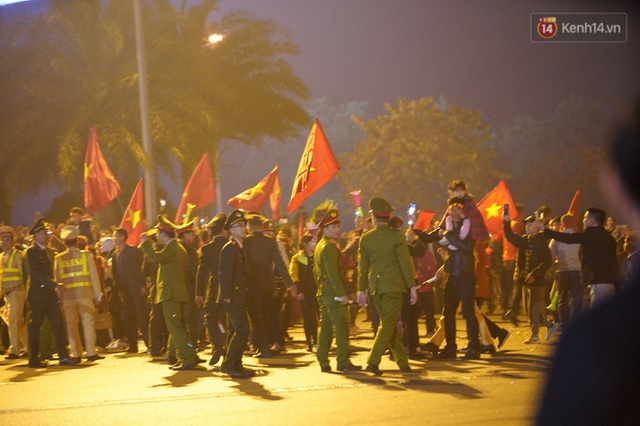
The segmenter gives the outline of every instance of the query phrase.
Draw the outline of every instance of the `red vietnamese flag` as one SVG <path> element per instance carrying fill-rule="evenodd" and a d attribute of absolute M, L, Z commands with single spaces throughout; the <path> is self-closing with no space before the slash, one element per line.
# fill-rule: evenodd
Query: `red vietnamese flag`
<path fill-rule="evenodd" d="M 494 235 L 495 237 L 503 235 L 503 211 L 505 203 L 509 205 L 509 215 L 511 219 L 515 219 L 518 215 L 511 195 L 504 180 L 500 180 L 497 186 L 484 197 L 477 205 L 477 207 L 485 223 L 490 234 Z"/>
<path fill-rule="evenodd" d="M 187 204 L 194 204 L 193 210 L 197 210 L 216 200 L 216 193 L 208 152 L 205 152 L 193 172 L 189 180 L 186 185 L 176 214 L 175 223 L 181 223 L 183 218 L 187 210 Z"/>
<path fill-rule="evenodd" d="M 291 197 L 287 209 L 290 216 L 306 199 L 320 188 L 331 179 L 340 168 L 326 137 L 321 127 L 318 119 L 316 119 L 309 134 L 299 165 L 293 185 Z"/>
<path fill-rule="evenodd" d="M 101 152 L 98 142 L 97 128 L 93 127 L 90 130 L 90 136 L 84 164 L 84 206 L 89 213 L 93 213 L 107 206 L 111 200 L 117 197 L 122 192 L 119 184 L 113 175 Z"/>
<path fill-rule="evenodd" d="M 266 203 L 270 198 L 274 189 L 276 181 L 278 178 L 278 166 L 276 165 L 272 171 L 266 176 L 255 186 L 244 191 L 228 200 L 227 204 L 237 209 L 241 209 L 247 211 L 261 211 Z"/>
<path fill-rule="evenodd" d="M 430 228 L 432 220 L 435 216 L 435 212 L 422 210 L 419 214 L 414 225 L 413 224 L 413 229 L 424 231 Z"/>
<path fill-rule="evenodd" d="M 134 246 L 137 246 L 141 243 L 140 236 L 145 230 L 145 222 L 143 212 L 143 179 L 140 179 L 134 191 L 131 199 L 126 209 L 119 227 L 126 229 L 128 233 L 127 243 Z"/>
<path fill-rule="evenodd" d="M 281 188 L 279 176 L 277 172 L 278 167 L 277 164 L 274 170 L 276 173 L 273 188 L 270 195 L 270 205 L 272 212 L 272 220 L 278 220 L 282 214 L 281 201 Z"/>
<path fill-rule="evenodd" d="M 579 204 L 580 202 L 580 190 L 577 190 L 573 198 L 567 213 L 573 215 L 573 219 L 572 228 L 577 233 L 579 229 L 580 220 L 581 221 Z"/>

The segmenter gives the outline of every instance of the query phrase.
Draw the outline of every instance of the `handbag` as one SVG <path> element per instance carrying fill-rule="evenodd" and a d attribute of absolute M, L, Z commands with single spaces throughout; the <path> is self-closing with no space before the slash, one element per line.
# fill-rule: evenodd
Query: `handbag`
<path fill-rule="evenodd" d="M 109 329 L 113 327 L 113 319 L 111 314 L 108 310 L 107 312 L 97 312 L 95 320 L 95 330 L 102 330 Z"/>

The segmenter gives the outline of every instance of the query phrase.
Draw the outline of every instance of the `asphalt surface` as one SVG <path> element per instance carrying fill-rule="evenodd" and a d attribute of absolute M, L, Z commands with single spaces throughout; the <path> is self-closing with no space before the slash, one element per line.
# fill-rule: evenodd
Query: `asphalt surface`
<path fill-rule="evenodd" d="M 493 355 L 483 355 L 480 360 L 411 360 L 412 373 L 400 373 L 396 364 L 385 355 L 380 366 L 384 374 L 378 377 L 365 372 L 349 373 L 322 373 L 313 354 L 307 352 L 300 324 L 289 330 L 294 340 L 288 342 L 286 352 L 269 359 L 244 358 L 245 366 L 256 370 L 256 376 L 248 379 L 232 379 L 206 363 L 193 370 L 176 372 L 169 370 L 163 358 L 152 359 L 143 353 L 103 352 L 106 358 L 95 362 L 84 361 L 79 366 L 63 367 L 54 363 L 45 369 L 28 369 L 26 359 L 6 360 L 0 355 L 0 423 L 20 425 L 100 424 L 198 424 L 209 423 L 266 425 L 303 423 L 310 424 L 486 424 L 515 425 L 530 424 L 535 412 L 540 388 L 554 348 L 553 344 L 527 345 L 523 343 L 528 336 L 528 326 L 512 327 L 495 314 L 492 319 L 512 333 L 502 350 Z M 369 323 L 359 322 L 359 327 L 365 332 L 351 339 L 353 362 L 364 367 L 372 340 Z M 464 321 L 458 319 L 458 346 L 466 346 Z M 198 355 L 208 361 L 211 351 L 207 349 Z"/>

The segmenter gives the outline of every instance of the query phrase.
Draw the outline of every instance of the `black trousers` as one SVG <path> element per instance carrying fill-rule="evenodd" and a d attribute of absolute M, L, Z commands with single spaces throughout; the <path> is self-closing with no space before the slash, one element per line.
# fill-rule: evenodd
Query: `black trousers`
<path fill-rule="evenodd" d="M 38 358 L 40 339 L 40 329 L 43 321 L 46 316 L 50 322 L 55 342 L 55 349 L 58 354 L 60 360 L 69 357 L 66 345 L 66 332 L 61 310 L 58 300 L 49 300 L 35 303 L 29 302 L 31 313 L 29 327 L 28 345 L 29 347 L 29 364 L 38 363 Z"/>
<path fill-rule="evenodd" d="M 149 310 L 144 296 L 137 294 L 133 292 L 126 292 L 123 303 L 123 313 L 124 321 L 123 325 L 124 331 L 129 343 L 129 350 L 133 350 L 138 351 L 138 330 L 148 350 L 149 348 Z"/>
<path fill-rule="evenodd" d="M 446 348 L 450 350 L 457 350 L 456 339 L 456 309 L 461 302 L 462 308 L 462 314 L 466 321 L 470 348 L 480 350 L 479 333 L 479 326 L 474 313 L 475 274 L 471 273 L 466 273 L 456 277 L 450 276 L 447 282 L 445 290 L 444 315 L 446 343 Z"/>
<path fill-rule="evenodd" d="M 222 304 L 211 301 L 207 301 L 204 306 L 204 324 L 210 341 L 212 345 L 212 353 L 219 350 L 223 350 L 224 346 L 224 336 L 218 324 L 224 324 L 224 310 Z"/>
<path fill-rule="evenodd" d="M 268 332 L 267 328 L 270 323 L 270 316 L 273 310 L 274 290 L 251 289 L 247 295 L 247 305 L 251 328 L 252 343 L 254 350 L 269 351 Z"/>

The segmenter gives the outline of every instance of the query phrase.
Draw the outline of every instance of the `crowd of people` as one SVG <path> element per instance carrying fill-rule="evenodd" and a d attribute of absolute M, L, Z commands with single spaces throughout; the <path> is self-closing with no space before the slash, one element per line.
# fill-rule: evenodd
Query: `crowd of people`
<path fill-rule="evenodd" d="M 119 227 L 97 232 L 79 207 L 71 209 L 68 223 L 55 226 L 41 216 L 30 229 L 0 227 L 2 288 L 8 326 L 1 342 L 9 360 L 28 357 L 28 367 L 43 369 L 56 353 L 60 365 L 76 365 L 83 360 L 98 361 L 109 351 L 145 352 L 152 358 L 164 357 L 173 371 L 189 370 L 206 361 L 198 355 L 210 349 L 208 364 L 233 377 L 250 377 L 255 373 L 243 366 L 242 357 L 271 358 L 288 349 L 290 326 L 298 319 L 293 313 L 300 310 L 307 352 L 315 353 L 321 372 L 331 372 L 329 353 L 335 338 L 337 371 L 348 372 L 364 369 L 350 361 L 349 337 L 365 332 L 355 322 L 370 324 L 374 339 L 365 370 L 379 376 L 381 359 L 387 352 L 403 373 L 411 371 L 408 359 L 476 359 L 501 349 L 511 333 L 488 316 L 499 313 L 517 327 L 526 311 L 531 331 L 524 344 L 554 340 L 587 309 L 604 302 L 618 291 L 635 252 L 632 231 L 618 225 L 599 208 L 586 209 L 581 228 L 571 214 L 553 217 L 549 208 L 544 206 L 517 222 L 505 210 L 503 235 L 491 236 L 464 181 L 456 180 L 450 184 L 445 216 L 426 229 L 412 229 L 415 217 L 410 217 L 408 227 L 385 199 L 376 196 L 369 201 L 370 217 L 356 216 L 354 231 L 343 233 L 336 204 L 327 200 L 316 208 L 302 235 L 286 223 L 275 224 L 258 212 L 219 213 L 206 224 L 198 220 L 176 225 L 160 214 L 157 225 L 143 234 L 138 248 L 127 243 L 128 231 Z M 466 321 L 468 345 L 459 349 L 456 325 L 458 311 Z M 524 216 L 524 206 L 517 205 L 519 217 Z"/>

